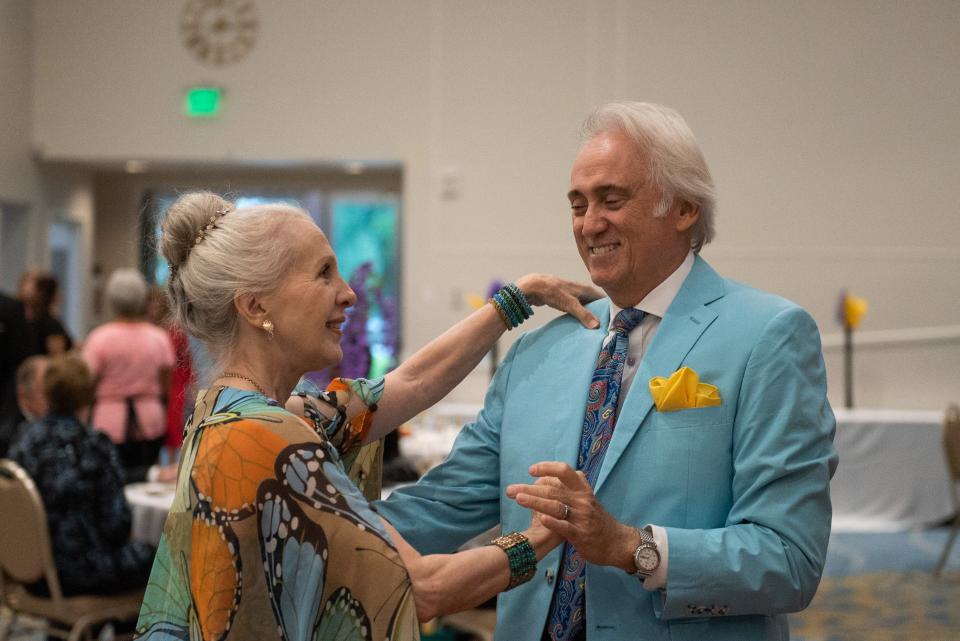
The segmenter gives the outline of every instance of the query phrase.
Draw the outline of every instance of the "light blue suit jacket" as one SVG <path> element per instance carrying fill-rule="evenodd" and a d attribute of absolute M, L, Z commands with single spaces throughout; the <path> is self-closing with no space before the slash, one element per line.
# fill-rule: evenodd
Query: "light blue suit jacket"
<path fill-rule="evenodd" d="M 594 490 L 601 504 L 620 521 L 638 526 L 651 523 L 666 527 L 670 549 L 666 592 L 646 592 L 638 579 L 616 568 L 586 565 L 587 640 L 698 639 L 741 641 L 789 638 L 785 613 L 803 609 L 814 596 L 822 571 L 831 521 L 829 482 L 838 460 L 832 442 L 836 422 L 826 398 L 826 382 L 818 330 L 810 315 L 793 303 L 725 279 L 698 257 L 640 364 L 623 405 Z M 376 507 L 421 553 L 448 552 L 500 521 L 504 532 L 526 529 L 530 513 L 505 496 L 507 484 L 529 482 L 528 465 L 543 460 L 560 460 L 575 466 L 589 384 L 606 331 L 586 329 L 567 315 L 518 339 L 497 371 L 477 420 L 463 429 L 449 458 L 415 485 L 393 493 Z M 535 579 L 499 597 L 497 629 L 501 641 L 540 641 L 562 553 L 558 547 L 541 561 Z M 719 387 L 721 406 L 662 413 L 655 410 L 647 381 L 656 376 L 668 376 L 683 365 L 698 372 L 702 381 Z M 600 300 L 590 306 L 605 329 L 609 323 L 610 301 Z"/>

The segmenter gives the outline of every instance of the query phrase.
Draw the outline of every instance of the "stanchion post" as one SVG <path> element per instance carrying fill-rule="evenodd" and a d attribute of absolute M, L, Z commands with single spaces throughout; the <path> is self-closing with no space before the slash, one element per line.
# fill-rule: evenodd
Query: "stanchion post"
<path fill-rule="evenodd" d="M 845 407 L 849 409 L 853 408 L 854 403 L 853 396 L 853 330 L 851 326 L 845 323 L 844 328 L 844 370 L 845 392 Z"/>

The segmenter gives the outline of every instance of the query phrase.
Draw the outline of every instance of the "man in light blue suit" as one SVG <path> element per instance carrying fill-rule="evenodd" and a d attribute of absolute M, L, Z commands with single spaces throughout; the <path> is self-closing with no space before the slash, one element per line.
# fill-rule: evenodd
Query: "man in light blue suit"
<path fill-rule="evenodd" d="M 789 638 L 786 614 L 805 608 L 820 581 L 830 528 L 829 482 L 838 461 L 832 444 L 835 422 L 829 405 L 818 330 L 812 318 L 796 304 L 720 277 L 698 254 L 713 235 L 713 182 L 693 134 L 676 111 L 646 103 L 615 103 L 598 108 L 584 123 L 584 142 L 573 166 L 569 196 L 577 248 L 592 278 L 609 296 L 589 306 L 604 329 L 590 331 L 572 317 L 562 317 L 518 339 L 497 371 L 477 420 L 463 429 L 449 458 L 415 485 L 395 492 L 377 509 L 422 553 L 449 552 L 499 521 L 505 533 L 527 527 L 530 507 L 567 542 L 542 559 L 533 579 L 499 597 L 497 635 L 499 641 L 671 639 L 750 640 Z M 599 374 L 611 356 L 623 371 L 608 379 Z"/>

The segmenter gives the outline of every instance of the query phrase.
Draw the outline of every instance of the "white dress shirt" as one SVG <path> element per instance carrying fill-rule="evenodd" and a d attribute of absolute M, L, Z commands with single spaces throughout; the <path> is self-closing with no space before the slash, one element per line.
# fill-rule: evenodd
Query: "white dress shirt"
<path fill-rule="evenodd" d="M 662 318 L 679 291 L 683 283 L 692 269 L 694 262 L 694 255 L 692 250 L 677 269 L 637 304 L 635 308 L 646 312 L 643 321 L 629 333 L 628 353 L 622 377 L 618 405 L 618 414 L 642 359 L 647 349 L 653 340 Z M 656 572 L 644 580 L 643 585 L 644 589 L 652 591 L 666 587 L 668 559 L 668 543 L 666 531 L 662 527 L 650 524 L 661 556 L 661 563 Z M 613 326 L 616 315 L 623 309 L 611 302 L 610 322 L 604 346 L 615 336 Z"/>

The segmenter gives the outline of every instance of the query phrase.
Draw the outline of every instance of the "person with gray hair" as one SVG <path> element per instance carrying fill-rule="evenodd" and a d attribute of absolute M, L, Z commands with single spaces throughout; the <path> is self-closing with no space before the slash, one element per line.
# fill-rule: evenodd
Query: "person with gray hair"
<path fill-rule="evenodd" d="M 17 403 L 21 413 L 26 421 L 35 421 L 44 417 L 48 410 L 48 404 L 44 394 L 43 385 L 43 379 L 48 361 L 48 357 L 40 355 L 33 355 L 24 360 L 16 370 L 16 381 Z"/>
<path fill-rule="evenodd" d="M 499 368 L 477 420 L 463 428 L 448 458 L 414 485 L 398 489 L 376 507 L 420 553 L 444 553 L 497 523 L 507 532 L 523 522 L 529 509 L 540 513 L 540 523 L 566 541 L 542 560 L 538 578 L 498 597 L 497 634 L 513 641 L 660 639 L 730 641 L 789 640 L 786 613 L 802 610 L 814 596 L 823 569 L 831 519 L 829 482 L 838 461 L 832 443 L 835 421 L 829 404 L 818 330 L 812 317 L 794 303 L 721 277 L 699 254 L 714 235 L 715 189 L 698 143 L 683 118 L 675 110 L 649 103 L 621 102 L 598 107 L 583 123 L 583 141 L 572 168 L 568 196 L 574 240 L 592 280 L 608 297 L 588 306 L 603 323 L 599 333 L 561 318 L 518 339 Z"/>
<path fill-rule="evenodd" d="M 107 301 L 114 318 L 90 332 L 83 346 L 83 356 L 97 380 L 96 398 L 91 421 L 94 427 L 106 433 L 115 444 L 128 481 L 144 479 L 157 461 L 166 436 L 166 402 L 171 370 L 174 364 L 174 349 L 165 331 L 146 320 L 145 316 L 148 288 L 144 277 L 136 269 L 122 268 L 111 273 L 106 288 Z"/>
<path fill-rule="evenodd" d="M 630 139 L 637 150 L 644 149 L 649 167 L 649 180 L 660 190 L 660 197 L 653 212 L 654 217 L 665 217 L 678 200 L 693 204 L 699 209 L 699 215 L 691 228 L 691 250 L 697 253 L 714 238 L 715 189 L 712 178 L 698 143 L 682 116 L 672 109 L 651 103 L 610 103 L 591 112 L 581 126 L 581 140 L 585 143 L 602 134 L 613 131 L 621 131 Z"/>
<path fill-rule="evenodd" d="M 340 345 L 347 311 L 357 298 L 338 270 L 337 257 L 326 237 L 304 210 L 279 203 L 241 209 L 213 193 L 201 192 L 183 195 L 166 211 L 159 250 L 171 267 L 168 289 L 174 321 L 203 343 L 214 360 L 211 384 L 198 392 L 193 415 L 186 428 L 176 498 L 169 513 L 137 627 L 142 638 L 266 639 L 354 639 L 409 641 L 419 638 L 417 621 L 469 607 L 532 577 L 538 560 L 561 541 L 529 513 L 525 525 L 485 547 L 451 555 L 423 557 L 369 507 L 368 499 L 379 495 L 379 438 L 442 398 L 474 368 L 503 332 L 522 323 L 537 305 L 547 304 L 573 314 L 574 322 L 596 327 L 598 320 L 579 303 L 599 296 L 593 288 L 534 273 L 503 287 L 486 304 L 378 380 L 333 380 L 324 391 L 300 379 L 306 373 L 336 365 L 344 355 Z"/>
<path fill-rule="evenodd" d="M 8 437 L 2 444 L 0 448 L 0 457 L 5 457 L 8 445 L 13 443 L 29 423 L 43 418 L 48 413 L 48 406 L 43 388 L 43 379 L 49 357 L 41 355 L 34 355 L 26 358 L 20 363 L 15 372 L 15 394 L 17 414 L 4 435 Z"/>
<path fill-rule="evenodd" d="M 147 307 L 148 285 L 140 272 L 131 268 L 121 268 L 112 272 L 107 282 L 105 294 L 108 305 L 114 317 L 120 319 L 140 319 L 144 317 Z"/>

